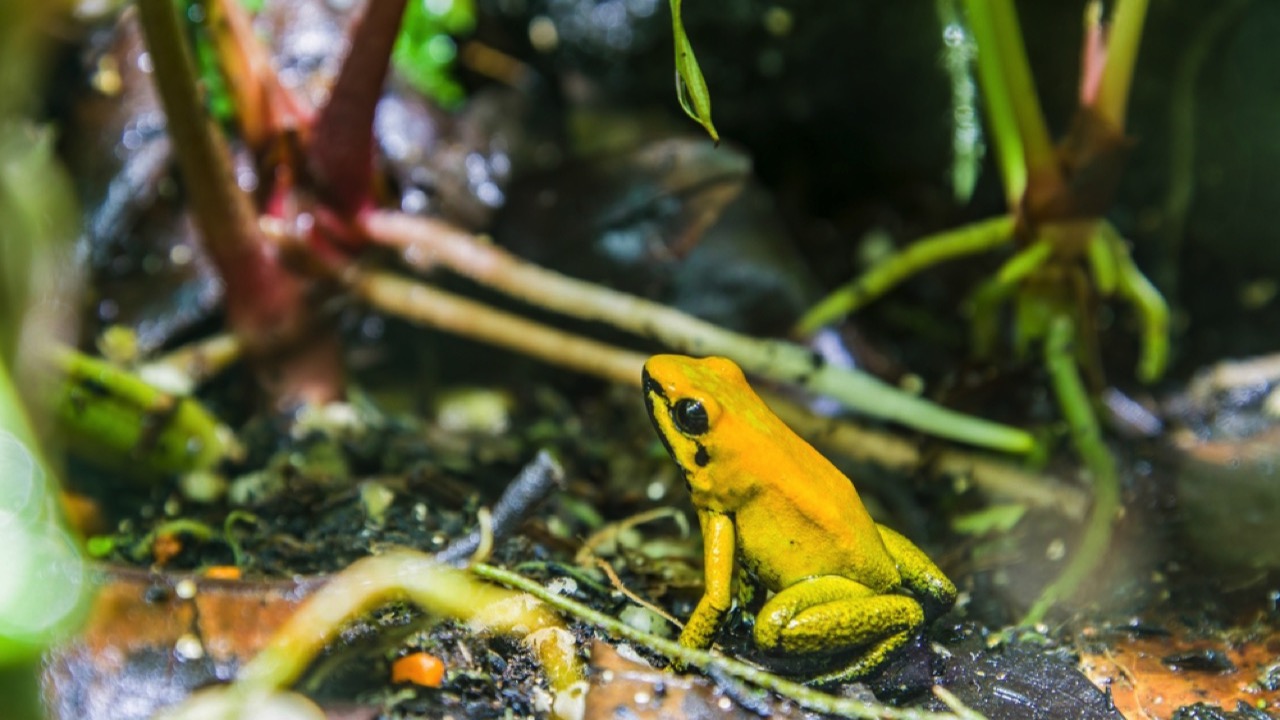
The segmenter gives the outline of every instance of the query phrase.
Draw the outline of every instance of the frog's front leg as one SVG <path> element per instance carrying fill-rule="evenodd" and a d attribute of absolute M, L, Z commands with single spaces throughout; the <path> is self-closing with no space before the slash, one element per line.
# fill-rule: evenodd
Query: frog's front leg
<path fill-rule="evenodd" d="M 777 593 L 758 613 L 755 628 L 755 641 L 763 650 L 792 654 L 826 653 L 864 648 L 854 662 L 838 671 L 813 679 L 819 683 L 853 679 L 867 675 L 878 669 L 889 656 L 908 641 L 912 633 L 924 623 L 924 612 L 917 600 L 903 595 L 877 594 L 866 586 L 843 576 L 820 576 L 793 585 Z"/>
<path fill-rule="evenodd" d="M 681 632 L 679 643 L 687 647 L 705 649 L 711 645 L 724 617 L 731 605 L 735 554 L 736 550 L 734 524 L 729 515 L 708 510 L 699 510 L 698 515 L 703 534 L 704 550 L 704 594 Z"/>
<path fill-rule="evenodd" d="M 887 527 L 877 524 L 878 530 L 888 552 L 895 562 L 904 586 L 918 598 L 925 611 L 926 619 L 932 620 L 950 610 L 954 603 L 957 592 L 956 588 L 928 556 L 903 535 Z"/>

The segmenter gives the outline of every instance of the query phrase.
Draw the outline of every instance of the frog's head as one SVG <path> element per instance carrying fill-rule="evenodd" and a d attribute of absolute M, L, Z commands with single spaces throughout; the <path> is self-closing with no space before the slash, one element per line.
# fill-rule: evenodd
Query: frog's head
<path fill-rule="evenodd" d="M 646 361 L 642 375 L 644 396 L 649 415 L 661 440 L 682 471 L 691 491 L 710 491 L 714 463 L 728 464 L 721 453 L 734 451 L 722 441 L 736 436 L 731 427 L 738 421 L 736 406 L 745 398 L 758 400 L 738 366 L 726 358 L 714 357 L 700 359 L 675 355 L 656 355 Z"/>

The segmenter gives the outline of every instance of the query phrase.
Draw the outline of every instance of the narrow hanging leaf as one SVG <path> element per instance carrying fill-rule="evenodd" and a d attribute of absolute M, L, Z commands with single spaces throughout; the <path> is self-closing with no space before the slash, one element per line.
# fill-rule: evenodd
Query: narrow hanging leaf
<path fill-rule="evenodd" d="M 719 143 L 719 136 L 711 120 L 711 108 L 709 91 L 682 23 L 681 16 L 681 8 L 682 0 L 670 0 L 675 51 L 676 85 L 677 98 L 686 114 L 701 125 L 715 142 Z"/>

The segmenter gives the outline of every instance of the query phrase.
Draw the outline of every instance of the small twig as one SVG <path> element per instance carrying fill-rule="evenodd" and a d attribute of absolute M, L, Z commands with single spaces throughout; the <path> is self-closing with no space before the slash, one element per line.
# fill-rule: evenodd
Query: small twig
<path fill-rule="evenodd" d="M 720 673 L 740 679 L 788 698 L 805 708 L 821 713 L 854 718 L 885 718 L 891 720 L 961 720 L 957 714 L 898 708 L 831 695 L 785 679 L 761 669 L 710 651 L 693 649 L 637 629 L 573 600 L 548 590 L 534 581 L 502 568 L 484 564 L 471 565 L 471 572 L 486 579 L 522 591 L 575 618 L 604 630 L 614 636 L 634 642 L 686 665 L 698 667 L 709 673 Z"/>
<path fill-rule="evenodd" d="M 354 275 L 350 283 L 355 294 L 373 307 L 409 320 L 516 351 L 552 364 L 623 383 L 638 385 L 642 366 L 647 356 L 576 336 L 438 289 L 388 273 L 367 272 Z"/>
<path fill-rule="evenodd" d="M 525 465 L 517 475 L 508 485 L 491 511 L 485 511 L 489 518 L 481 523 L 481 527 L 446 547 L 434 556 L 437 561 L 453 565 L 461 564 L 487 556 L 488 550 L 481 553 L 487 539 L 491 548 L 493 539 L 509 536 L 555 489 L 563 488 L 565 475 L 562 467 L 547 450 L 540 450 L 532 461 Z"/>
<path fill-rule="evenodd" d="M 576 554 L 575 563 L 582 565 L 587 565 L 595 555 L 596 548 L 606 542 L 613 541 L 623 532 L 637 526 L 668 517 L 674 520 L 680 527 L 683 536 L 687 536 L 689 529 L 687 520 L 682 512 L 672 507 L 658 507 L 637 514 L 617 522 L 608 524 L 588 537 Z"/>
<path fill-rule="evenodd" d="M 625 586 L 610 563 L 602 558 L 596 558 L 595 563 L 606 575 L 615 589 L 636 604 L 663 618 L 678 628 L 683 628 L 684 624 L 668 612 L 651 602 L 646 600 Z"/>
<path fill-rule="evenodd" d="M 784 341 L 759 339 L 736 333 L 658 303 L 569 277 L 522 260 L 508 252 L 441 221 L 384 211 L 371 211 L 360 216 L 362 231 L 377 243 L 398 249 L 407 262 L 424 270 L 440 265 L 493 289 L 552 312 L 588 321 L 601 322 L 640 336 L 656 340 L 679 351 L 699 356 L 723 355 L 734 359 L 747 372 L 792 384 L 831 398 L 873 417 L 899 423 L 949 439 L 1010 452 L 1026 452 L 1035 448 L 1034 438 L 1026 431 L 961 414 L 901 391 L 865 373 L 824 363 L 807 347 Z"/>

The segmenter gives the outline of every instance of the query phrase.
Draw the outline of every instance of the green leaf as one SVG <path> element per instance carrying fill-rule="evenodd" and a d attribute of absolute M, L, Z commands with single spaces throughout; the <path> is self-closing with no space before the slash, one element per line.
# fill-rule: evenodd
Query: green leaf
<path fill-rule="evenodd" d="M 399 37 L 393 52 L 392 61 L 397 72 L 417 90 L 447 107 L 458 105 L 464 98 L 464 91 L 450 74 L 457 54 L 456 44 L 451 36 L 471 32 L 475 22 L 475 10 L 473 0 L 409 0 Z"/>
<path fill-rule="evenodd" d="M 719 136 L 711 119 L 711 104 L 708 88 L 697 61 L 691 44 L 685 32 L 681 18 L 681 8 L 682 0 L 670 0 L 671 6 L 675 52 L 676 84 L 677 97 L 686 114 L 701 125 L 715 142 L 719 143 Z"/>

